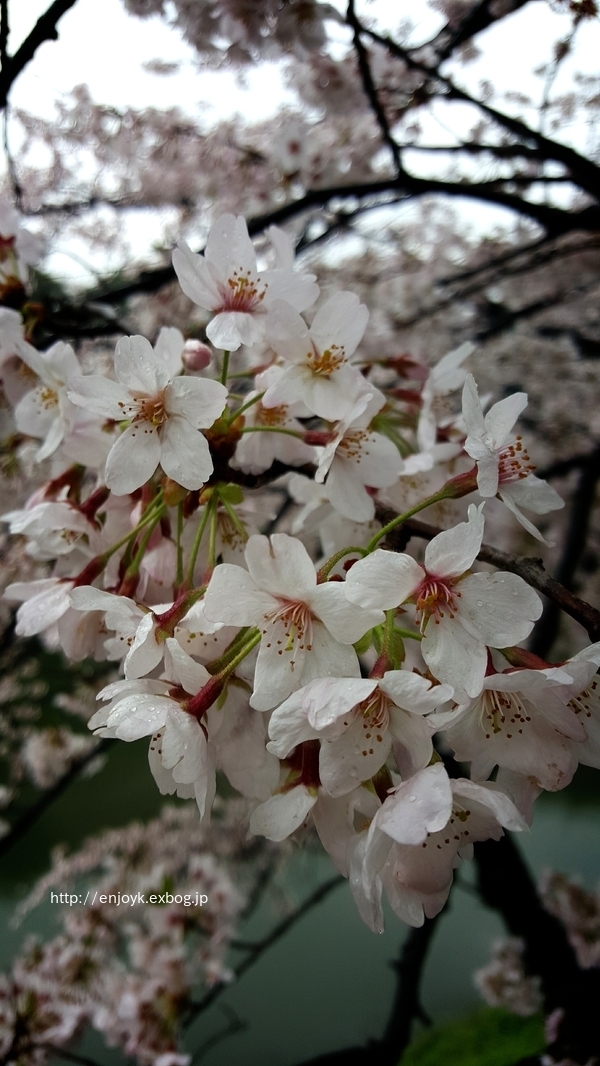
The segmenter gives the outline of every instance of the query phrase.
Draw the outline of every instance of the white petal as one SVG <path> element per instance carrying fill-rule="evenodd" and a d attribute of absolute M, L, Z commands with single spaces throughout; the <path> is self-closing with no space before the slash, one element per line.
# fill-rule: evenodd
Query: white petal
<path fill-rule="evenodd" d="M 485 426 L 491 442 L 496 447 L 501 447 L 506 441 L 517 419 L 528 403 L 527 393 L 519 392 L 511 395 L 493 405 L 485 417 Z"/>
<path fill-rule="evenodd" d="M 322 352 L 333 344 L 343 349 L 347 359 L 352 355 L 363 336 L 369 316 L 368 310 L 353 292 L 341 291 L 334 294 L 317 312 L 311 326 L 310 334 L 318 350 Z"/>
<path fill-rule="evenodd" d="M 108 486 L 116 496 L 126 495 L 145 484 L 154 473 L 160 460 L 161 448 L 157 429 L 146 422 L 141 422 L 130 425 L 116 441 L 108 455 L 105 471 L 105 479 Z"/>
<path fill-rule="evenodd" d="M 399 844 L 416 845 L 422 843 L 428 834 L 441 830 L 448 822 L 452 809 L 452 791 L 449 777 L 442 763 L 437 763 L 420 771 L 397 788 L 394 793 L 387 798 L 374 820 L 377 826 Z"/>
<path fill-rule="evenodd" d="M 530 633 L 534 623 L 542 614 L 542 602 L 538 594 L 518 575 L 503 572 L 492 574 L 471 574 L 457 585 L 461 595 L 459 603 L 458 614 L 461 624 L 473 636 L 489 646 L 499 648 L 506 647 L 524 640 Z"/>
<path fill-rule="evenodd" d="M 164 362 L 155 352 L 148 340 L 141 335 L 121 338 L 117 343 L 114 360 L 115 372 L 118 382 L 135 391 L 140 391 L 153 395 L 166 386 L 170 376 Z"/>
<path fill-rule="evenodd" d="M 398 554 L 378 549 L 374 553 L 355 563 L 349 571 L 344 586 L 346 596 L 349 601 L 371 609 L 387 610 L 400 605 L 418 588 L 425 576 L 423 569 L 416 561 L 406 554 Z"/>
<path fill-rule="evenodd" d="M 330 677 L 313 681 L 302 690 L 302 700 L 308 720 L 315 730 L 322 730 L 334 724 L 339 717 L 347 713 L 357 704 L 368 697 L 375 689 L 377 682 L 373 679 Z"/>
<path fill-rule="evenodd" d="M 277 794 L 255 809 L 250 819 L 250 832 L 274 841 L 280 841 L 284 839 L 297 829 L 305 819 L 317 800 L 316 792 L 309 791 L 305 786 L 300 785 L 284 793 Z"/>
<path fill-rule="evenodd" d="M 228 393 L 227 388 L 220 383 L 209 379 L 186 377 L 178 377 L 168 387 L 166 391 L 168 409 L 170 414 L 181 415 L 196 429 L 209 428 L 222 413 L 226 405 Z"/>
<path fill-rule="evenodd" d="M 360 605 L 352 604 L 347 600 L 343 583 L 331 581 L 317 585 L 311 594 L 309 600 L 312 611 L 324 624 L 336 640 L 344 644 L 355 643 L 370 629 L 382 621 L 381 612 L 376 608 L 367 609 Z"/>
<path fill-rule="evenodd" d="M 297 538 L 284 534 L 275 534 L 270 538 L 256 534 L 250 537 L 246 549 L 246 559 L 249 571 L 258 588 L 274 595 L 297 601 L 304 599 L 304 595 L 316 587 L 316 573 L 314 565 L 305 547 Z"/>
<path fill-rule="evenodd" d="M 213 471 L 213 463 L 207 440 L 200 431 L 194 428 L 186 418 L 175 415 L 170 417 L 160 432 L 160 463 L 164 471 L 171 479 L 189 490 L 199 489 L 209 478 Z"/>
<path fill-rule="evenodd" d="M 180 374 L 183 366 L 183 352 L 185 343 L 183 335 L 180 330 L 174 327 L 162 327 L 159 332 L 155 347 L 155 354 L 165 365 L 170 380 Z"/>
<path fill-rule="evenodd" d="M 319 774 L 323 787 L 331 796 L 338 797 L 350 792 L 363 782 L 368 780 L 386 763 L 391 747 L 391 736 L 388 730 L 383 731 L 373 727 L 363 715 L 359 714 L 340 737 L 331 741 L 325 738 L 321 742 L 319 762 Z"/>
<path fill-rule="evenodd" d="M 462 625 L 446 616 L 442 616 L 438 623 L 432 617 L 427 624 L 421 647 L 422 655 L 434 676 L 439 680 L 452 685 L 455 690 L 455 698 L 460 699 L 460 692 L 465 692 L 470 696 L 475 696 L 481 691 L 487 663 L 487 654 L 482 637 L 476 638 L 464 629 Z"/>
<path fill-rule="evenodd" d="M 279 609 L 279 602 L 266 592 L 257 589 L 249 573 L 242 568 L 233 564 L 223 563 L 217 566 L 211 578 L 204 600 L 206 616 L 210 621 L 242 626 L 258 624 Z"/>
<path fill-rule="evenodd" d="M 459 524 L 450 529 L 439 534 L 427 545 L 425 553 L 425 568 L 431 575 L 446 577 L 458 577 L 470 567 L 480 550 L 484 529 L 483 503 L 478 508 L 471 504 L 468 510 L 468 521 Z"/>
<path fill-rule="evenodd" d="M 124 385 L 99 375 L 75 376 L 69 379 L 68 398 L 73 404 L 92 411 L 108 419 L 119 421 L 124 418 L 123 409 L 130 405 L 132 399 L 130 391 Z"/>
<path fill-rule="evenodd" d="M 215 347 L 228 351 L 235 351 L 243 344 L 251 346 L 260 341 L 264 335 L 264 326 L 252 313 L 237 311 L 225 311 L 216 315 L 206 328 L 207 337 Z"/>
<path fill-rule="evenodd" d="M 186 296 L 199 306 L 209 310 L 214 310 L 220 306 L 221 297 L 217 283 L 209 266 L 201 255 L 193 253 L 185 241 L 180 240 L 173 253 L 172 262 L 181 287 Z"/>
<path fill-rule="evenodd" d="M 414 672 L 407 670 L 394 670 L 386 672 L 380 683 L 381 690 L 391 697 L 397 706 L 404 708 L 414 714 L 428 714 L 453 697 L 453 689 L 447 685 L 432 685 L 431 681 Z"/>

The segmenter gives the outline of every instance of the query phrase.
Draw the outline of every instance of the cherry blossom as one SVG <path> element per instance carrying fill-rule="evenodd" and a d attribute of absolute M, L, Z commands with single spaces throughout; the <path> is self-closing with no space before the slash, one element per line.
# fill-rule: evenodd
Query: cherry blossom
<path fill-rule="evenodd" d="M 235 351 L 242 345 L 253 345 L 264 338 L 265 317 L 274 300 L 282 299 L 301 312 L 317 299 L 318 289 L 313 275 L 301 275 L 291 269 L 291 264 L 284 269 L 276 269 L 257 272 L 256 254 L 249 236 L 245 220 L 242 216 L 223 215 L 212 225 L 207 241 L 204 256 L 195 254 L 183 240 L 179 242 L 173 254 L 173 264 L 183 291 L 195 303 L 215 314 L 207 328 L 207 336 L 214 345 L 229 351 Z"/>
<path fill-rule="evenodd" d="M 40 380 L 40 384 L 26 394 L 17 405 L 15 412 L 15 421 L 18 429 L 25 434 L 42 439 L 43 443 L 36 454 L 40 462 L 52 455 L 62 442 L 76 414 L 67 396 L 67 382 L 72 375 L 80 374 L 80 365 L 71 346 L 59 341 L 45 352 L 39 352 L 24 341 L 19 348 L 19 356 Z"/>
<path fill-rule="evenodd" d="M 167 475 L 188 489 L 197 489 L 209 478 L 213 468 L 207 441 L 199 429 L 210 427 L 226 406 L 227 389 L 218 382 L 188 377 L 172 377 L 172 370 L 159 347 L 154 350 L 144 337 L 136 336 L 119 340 L 115 354 L 115 371 L 117 383 L 96 375 L 71 377 L 69 395 L 72 402 L 107 418 L 130 423 L 110 450 L 106 464 L 106 483 L 116 495 L 128 494 L 146 482 L 154 473 L 159 463 Z"/>
<path fill-rule="evenodd" d="M 325 446 L 319 459 L 315 481 L 324 484 L 327 497 L 338 512 L 348 519 L 356 521 L 371 521 L 375 515 L 375 506 L 373 498 L 366 488 L 386 488 L 394 484 L 402 471 L 403 462 L 394 443 L 383 435 L 369 428 L 372 419 L 385 403 L 385 398 L 377 391 L 375 395 L 363 394 L 350 411 L 336 426 L 334 439 Z"/>
<path fill-rule="evenodd" d="M 349 605 L 342 586 L 334 582 L 318 584 L 315 568 L 306 550 L 298 540 L 285 534 L 275 534 L 270 538 L 257 535 L 250 537 L 245 554 L 248 571 L 231 564 L 221 564 L 214 572 L 205 596 L 205 611 L 209 619 L 239 626 L 259 626 L 261 633 L 261 643 L 256 666 L 255 683 L 250 705 L 260 710 L 269 710 L 295 690 L 315 677 L 337 675 L 359 676 L 359 663 L 352 646 L 382 616 L 380 610 L 371 611 Z"/>
<path fill-rule="evenodd" d="M 484 417 L 474 378 L 468 374 L 463 390 L 463 415 L 468 435 L 464 446 L 467 453 L 477 461 L 477 481 L 480 494 L 485 497 L 499 496 L 521 524 L 531 535 L 545 543 L 545 539 L 536 528 L 521 512 L 520 507 L 542 514 L 564 507 L 564 502 L 553 488 L 533 474 L 534 469 L 520 435 L 512 436 L 514 423 L 527 404 L 527 394 L 516 393 L 493 405 Z"/>
<path fill-rule="evenodd" d="M 525 638 L 541 613 L 542 605 L 536 593 L 517 575 L 506 573 L 493 574 L 468 572 L 480 549 L 484 529 L 483 506 L 469 505 L 468 521 L 439 534 L 427 545 L 423 567 L 407 554 L 394 554 L 380 549 L 354 565 L 348 575 L 345 588 L 348 599 L 367 608 L 388 610 L 409 601 L 414 603 L 423 634 L 421 650 L 424 659 L 435 677 L 469 696 L 477 696 L 482 689 L 487 663 L 486 646 L 496 648 L 507 647 Z"/>
<path fill-rule="evenodd" d="M 337 292 L 318 310 L 309 329 L 303 319 L 292 307 L 280 301 L 273 307 L 268 322 L 268 338 L 273 349 L 287 364 L 278 380 L 268 388 L 262 402 L 263 406 L 271 408 L 301 400 L 312 413 L 329 420 L 340 419 L 347 415 L 361 393 L 372 391 L 358 369 L 349 362 L 363 336 L 368 320 L 368 311 L 355 294 L 348 292 Z"/>

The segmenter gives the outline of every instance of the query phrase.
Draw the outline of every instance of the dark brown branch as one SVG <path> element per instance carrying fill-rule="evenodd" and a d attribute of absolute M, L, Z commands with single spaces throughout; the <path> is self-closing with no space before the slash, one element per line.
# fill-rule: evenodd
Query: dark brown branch
<path fill-rule="evenodd" d="M 562 584 L 546 572 L 541 559 L 520 556 L 512 553 L 505 552 L 488 545 L 483 544 L 476 558 L 481 561 L 495 566 L 500 569 L 514 573 L 521 577 L 531 586 L 554 602 L 586 629 L 592 641 L 600 640 L 600 612 L 585 601 L 576 596 Z M 384 544 L 396 551 L 404 551 L 407 544 L 413 534 L 429 541 L 440 532 L 439 528 L 415 519 L 410 519 L 400 527 L 389 533 Z M 377 517 L 384 524 L 395 517 L 395 513 L 386 508 L 377 508 Z"/>
<path fill-rule="evenodd" d="M 571 502 L 568 526 L 556 574 L 557 581 L 568 590 L 572 590 L 577 569 L 585 549 L 595 504 L 597 483 L 600 479 L 600 445 L 590 455 L 582 466 L 577 486 Z M 560 622 L 560 604 L 554 599 L 545 606 L 544 611 L 533 632 L 530 646 L 533 653 L 545 658 L 557 638 Z"/>
<path fill-rule="evenodd" d="M 431 48 L 436 52 L 440 63 L 449 58 L 456 49 L 467 42 L 504 16 L 495 13 L 493 0 L 483 0 L 473 7 L 459 24 L 455 28 L 447 24 L 426 47 Z M 510 13 L 514 12 L 527 4 L 530 0 L 513 0 Z"/>
<path fill-rule="evenodd" d="M 37 50 L 45 41 L 54 40 L 58 38 L 57 24 L 61 17 L 75 4 L 77 0 L 55 0 L 38 20 L 28 36 L 12 57 L 7 56 L 0 73 L 0 109 L 5 106 L 11 87 L 23 70 L 33 58 Z"/>
<path fill-rule="evenodd" d="M 494 108 L 455 85 L 452 80 L 441 75 L 438 70 L 414 58 L 409 51 L 398 44 L 389 37 L 380 35 L 365 27 L 364 32 L 374 40 L 386 47 L 390 53 L 405 63 L 410 69 L 420 71 L 425 77 L 436 80 L 446 91 L 446 98 L 468 103 L 480 110 L 497 124 L 522 140 L 536 145 L 540 153 L 540 161 L 550 160 L 562 163 L 569 171 L 578 185 L 597 201 L 600 184 L 600 168 L 592 161 L 566 145 L 548 138 L 538 131 L 532 129 L 524 122 Z"/>
<path fill-rule="evenodd" d="M 411 929 L 400 950 L 399 957 L 392 965 L 396 975 L 396 988 L 388 1022 L 383 1037 L 379 1040 L 371 1040 L 365 1045 L 346 1048 L 323 1054 L 302 1063 L 297 1066 L 370 1066 L 373 1062 L 380 1066 L 397 1066 L 409 1044 L 414 1021 L 419 1018 L 427 1024 L 431 1024 L 420 1003 L 420 987 L 423 969 L 433 934 L 441 917 L 441 913 L 434 918 L 426 920 L 423 926 Z"/>
<path fill-rule="evenodd" d="M 364 91 L 381 132 L 382 139 L 390 150 L 397 174 L 401 174 L 403 170 L 399 146 L 394 139 L 371 72 L 367 51 L 361 39 L 362 27 L 356 15 L 354 0 L 348 0 L 346 20 L 353 33 L 353 42 L 357 57 L 359 71 Z"/>
<path fill-rule="evenodd" d="M 580 970 L 563 924 L 543 907 L 529 872 L 511 836 L 507 834 L 498 841 L 490 840 L 475 844 L 475 857 L 478 869 L 480 893 L 485 903 L 500 913 L 509 931 L 524 941 L 524 960 L 526 972 L 540 976 L 546 1016 L 558 1008 L 564 1011 L 564 1017 L 558 1025 L 558 1038 L 548 1049 L 553 1061 L 566 1060 L 580 1065 L 595 1061 L 600 1049 L 600 1017 L 595 1007 L 600 1001 L 600 970 Z"/>

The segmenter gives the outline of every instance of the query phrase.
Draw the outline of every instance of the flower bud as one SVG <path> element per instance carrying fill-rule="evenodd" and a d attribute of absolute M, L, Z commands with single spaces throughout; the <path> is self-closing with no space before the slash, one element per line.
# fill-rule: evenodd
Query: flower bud
<path fill-rule="evenodd" d="M 190 339 L 185 342 L 183 354 L 183 361 L 187 370 L 195 372 L 206 369 L 209 365 L 213 356 L 211 348 L 207 345 L 195 339 Z"/>

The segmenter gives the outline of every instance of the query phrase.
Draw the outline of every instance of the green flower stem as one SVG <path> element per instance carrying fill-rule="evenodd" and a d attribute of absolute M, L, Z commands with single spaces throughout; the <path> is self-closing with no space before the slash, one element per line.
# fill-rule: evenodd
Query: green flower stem
<path fill-rule="evenodd" d="M 318 583 L 326 581 L 331 571 L 339 561 L 349 554 L 358 553 L 363 557 L 367 554 L 366 548 L 357 546 L 352 546 L 341 549 L 337 552 L 319 569 L 317 577 Z"/>
<path fill-rule="evenodd" d="M 247 401 L 239 408 L 231 414 L 231 421 L 233 421 L 242 415 L 252 406 L 259 402 L 265 394 L 265 389 Z"/>
<path fill-rule="evenodd" d="M 132 561 L 125 572 L 124 579 L 126 581 L 136 576 L 138 573 L 141 562 L 145 554 L 148 543 L 155 528 L 162 516 L 162 510 L 147 524 L 142 536 L 137 550 L 135 553 Z"/>
<path fill-rule="evenodd" d="M 406 512 L 397 516 L 389 522 L 377 533 L 373 537 L 369 542 L 363 552 L 364 556 L 370 554 L 377 548 L 379 541 L 385 538 L 389 532 L 401 525 L 418 512 L 433 504 L 441 501 L 447 498 L 452 498 L 446 484 L 436 493 L 422 501 Z"/>
<path fill-rule="evenodd" d="M 153 521 L 158 510 L 158 518 L 162 517 L 166 509 L 160 492 L 155 499 L 146 510 L 138 524 L 123 537 L 103 553 L 101 557 L 106 563 L 123 545 L 128 543 L 132 545 L 139 532 L 143 530 L 148 523 Z"/>
<path fill-rule="evenodd" d="M 210 514 L 211 500 L 206 506 L 199 525 L 191 552 L 188 568 L 187 583 L 189 586 L 193 586 L 193 575 L 199 550 L 202 539 Z"/>
<path fill-rule="evenodd" d="M 250 627 L 243 627 L 232 640 L 220 657 L 206 665 L 207 670 L 213 675 L 221 673 L 227 666 L 233 657 L 235 657 L 242 646 L 247 639 L 248 635 L 251 631 Z"/>
<path fill-rule="evenodd" d="M 289 435 L 301 440 L 304 440 L 304 433 L 282 427 L 256 426 L 248 426 L 241 429 L 239 433 L 258 432 L 262 432 L 279 433 Z"/>
<path fill-rule="evenodd" d="M 176 574 L 175 582 L 178 591 L 183 582 L 183 548 L 182 543 L 183 521 L 183 503 L 179 502 L 177 509 L 176 549 L 177 553 Z"/>
<path fill-rule="evenodd" d="M 228 664 L 221 673 L 224 680 L 231 675 L 237 667 L 257 645 L 260 642 L 262 635 L 259 629 L 253 629 L 246 645 L 245 643 L 239 652 Z"/>
<path fill-rule="evenodd" d="M 216 544 L 218 528 L 218 508 L 219 498 L 216 493 L 211 499 L 208 505 L 211 511 L 210 520 L 209 543 L 208 568 L 209 573 L 212 573 L 216 565 Z"/>
<path fill-rule="evenodd" d="M 220 500 L 238 533 L 242 536 L 244 540 L 248 540 L 248 532 L 230 504 L 222 495 Z"/>
<path fill-rule="evenodd" d="M 223 360 L 221 374 L 221 383 L 226 386 L 227 385 L 230 353 L 229 351 L 223 351 Z"/>

